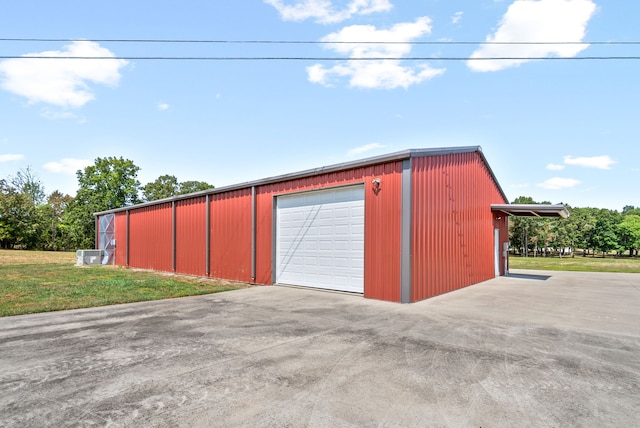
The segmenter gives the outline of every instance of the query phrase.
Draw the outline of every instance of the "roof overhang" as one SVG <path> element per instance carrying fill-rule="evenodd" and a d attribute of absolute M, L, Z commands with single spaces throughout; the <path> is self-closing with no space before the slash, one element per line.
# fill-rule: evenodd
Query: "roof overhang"
<path fill-rule="evenodd" d="M 565 218 L 569 217 L 569 213 L 565 206 L 561 204 L 552 205 L 544 204 L 492 204 L 491 207 L 492 211 L 501 212 L 509 216 L 526 217 L 560 218 Z"/>

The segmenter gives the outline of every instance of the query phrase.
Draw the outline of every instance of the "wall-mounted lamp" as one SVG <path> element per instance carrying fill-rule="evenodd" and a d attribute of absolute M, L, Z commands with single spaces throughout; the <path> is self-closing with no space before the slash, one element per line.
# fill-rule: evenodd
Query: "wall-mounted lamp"
<path fill-rule="evenodd" d="M 374 178 L 373 180 L 372 178 L 371 185 L 372 183 L 374 193 L 377 195 L 380 190 L 381 179 L 379 178 Z"/>
<path fill-rule="evenodd" d="M 495 217 L 496 221 L 499 221 L 503 218 L 501 216 L 497 216 Z"/>

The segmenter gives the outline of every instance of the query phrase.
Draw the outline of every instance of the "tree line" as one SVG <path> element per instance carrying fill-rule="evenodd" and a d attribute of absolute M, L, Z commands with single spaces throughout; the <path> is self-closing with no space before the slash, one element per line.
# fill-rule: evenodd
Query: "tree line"
<path fill-rule="evenodd" d="M 95 247 L 95 220 L 93 213 L 213 188 L 211 184 L 201 181 L 191 181 L 179 182 L 174 175 L 163 175 L 143 187 L 137 178 L 140 169 L 131 160 L 113 157 L 96 158 L 94 164 L 76 172 L 78 189 L 75 197 L 56 191 L 46 195 L 44 185 L 30 167 L 19 171 L 15 175 L 0 180 L 0 248 L 11 249 L 65 250 L 88 249 Z M 554 219 L 531 217 L 510 217 L 510 245 L 513 252 L 523 255 L 573 254 L 580 249 L 584 254 L 607 253 L 627 254 L 636 257 L 640 248 L 640 207 L 626 206 L 621 212 L 607 209 L 572 207 L 565 204 L 571 215 L 566 219 Z M 532 198 L 521 196 L 512 202 L 523 204 L 537 204 Z"/>
<path fill-rule="evenodd" d="M 513 252 L 520 255 L 537 256 L 545 256 L 551 253 L 561 255 L 573 255 L 577 251 L 581 251 L 583 255 L 610 254 L 637 256 L 640 248 L 640 207 L 635 207 L 631 205 L 625 206 L 621 212 L 615 210 L 586 207 L 587 208 L 574 207 L 564 204 L 571 215 L 566 219 L 527 217 L 510 217 L 510 246 Z M 532 198 L 522 196 L 515 199 L 512 203 L 529 204 L 537 204 Z M 550 202 L 538 202 L 546 205 Z"/>
<path fill-rule="evenodd" d="M 140 168 L 130 160 L 116 157 L 96 158 L 94 164 L 76 172 L 78 189 L 75 197 L 60 192 L 56 190 L 47 195 L 43 183 L 30 167 L 19 171 L 15 175 L 0 180 L 0 249 L 30 249 L 60 251 L 95 248 L 95 219 L 92 213 L 209 189 L 215 187 L 203 181 L 189 181 L 179 182 L 174 175 L 162 175 L 155 180 L 142 186 L 137 177 Z"/>

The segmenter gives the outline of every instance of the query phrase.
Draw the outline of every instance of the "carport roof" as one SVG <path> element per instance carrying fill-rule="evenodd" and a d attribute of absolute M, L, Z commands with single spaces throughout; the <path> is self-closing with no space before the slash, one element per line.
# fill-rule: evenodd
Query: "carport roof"
<path fill-rule="evenodd" d="M 511 216 L 526 217 L 566 218 L 569 217 L 569 213 L 565 206 L 561 204 L 552 205 L 546 204 L 492 204 L 491 207 L 492 211 L 499 211 Z"/>

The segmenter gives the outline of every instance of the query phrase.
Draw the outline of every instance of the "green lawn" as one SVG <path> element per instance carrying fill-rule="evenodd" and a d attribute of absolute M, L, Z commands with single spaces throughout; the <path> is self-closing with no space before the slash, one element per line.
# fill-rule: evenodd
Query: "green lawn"
<path fill-rule="evenodd" d="M 233 282 L 131 270 L 113 266 L 75 267 L 75 253 L 40 252 L 0 250 L 0 316 L 5 316 L 108 305 L 214 293 L 247 287 L 248 285 Z"/>
<path fill-rule="evenodd" d="M 516 269 L 555 270 L 569 271 L 612 272 L 640 273 L 640 259 L 636 257 L 632 258 L 628 257 L 595 257 L 578 255 L 574 257 L 530 257 L 525 258 L 511 255 L 509 258 L 509 269 Z"/>

